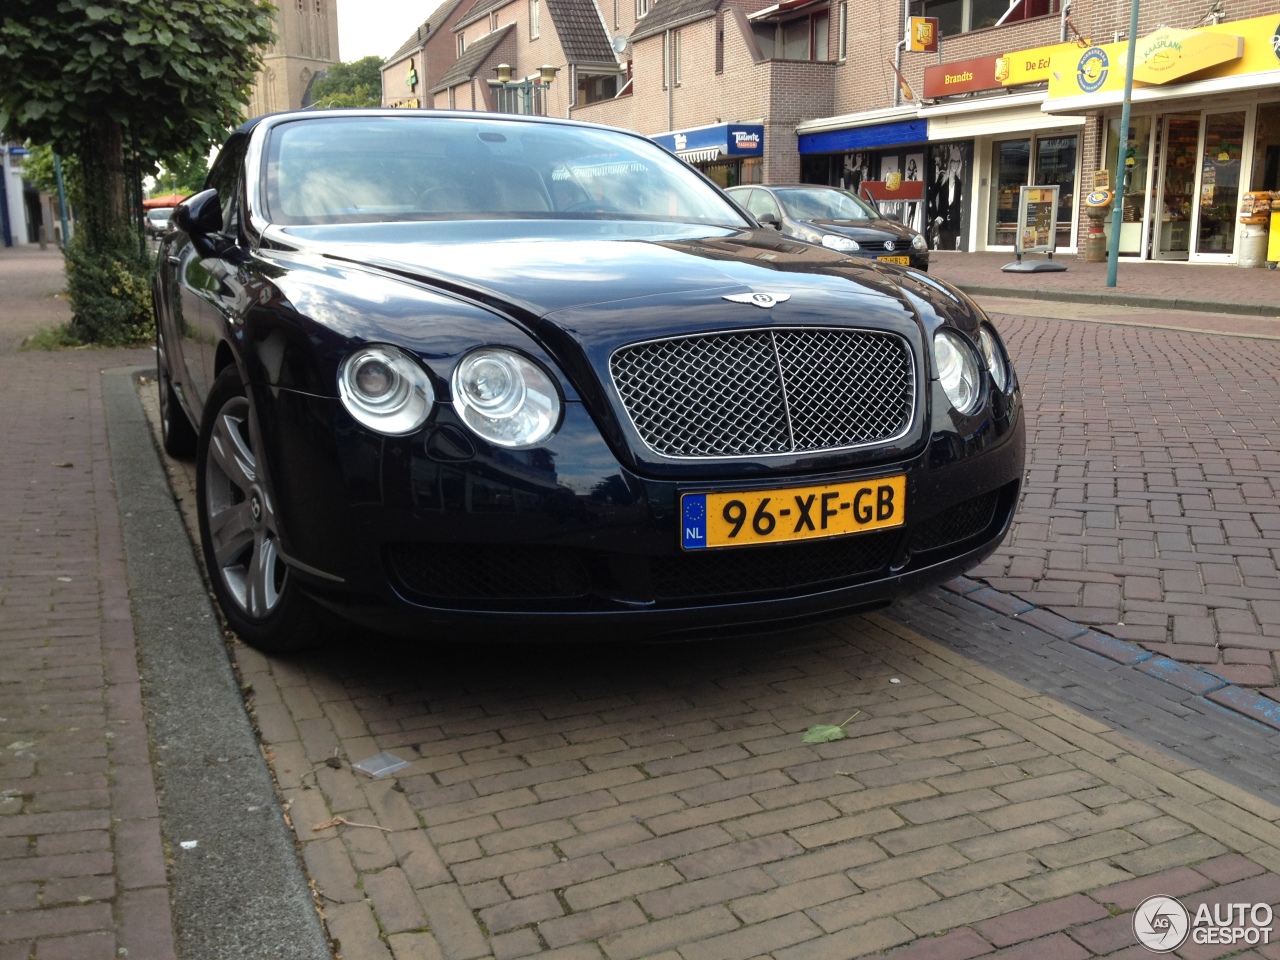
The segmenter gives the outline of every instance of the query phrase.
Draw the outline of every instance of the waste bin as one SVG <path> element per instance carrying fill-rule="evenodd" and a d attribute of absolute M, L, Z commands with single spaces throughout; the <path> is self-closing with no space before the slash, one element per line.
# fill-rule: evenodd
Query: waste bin
<path fill-rule="evenodd" d="M 1268 225 L 1270 218 L 1273 194 L 1267 191 L 1253 191 L 1245 193 L 1241 206 L 1240 224 L 1237 240 L 1237 262 L 1240 267 L 1256 268 L 1265 266 L 1268 259 Z"/>

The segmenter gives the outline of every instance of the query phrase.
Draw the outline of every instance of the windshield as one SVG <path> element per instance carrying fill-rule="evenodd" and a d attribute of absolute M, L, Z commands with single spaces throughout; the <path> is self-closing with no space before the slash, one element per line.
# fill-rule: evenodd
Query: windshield
<path fill-rule="evenodd" d="M 880 218 L 880 214 L 871 205 L 851 194 L 841 190 L 830 189 L 782 188 L 774 191 L 791 218 L 805 220 L 861 221 Z"/>
<path fill-rule="evenodd" d="M 684 163 L 649 141 L 611 131 L 523 121 L 409 116 L 311 118 L 282 124 L 271 132 L 266 151 L 265 213 L 272 222 L 284 225 L 385 222 L 411 220 L 580 219 L 629 219 L 748 226 L 729 204 Z"/>
<path fill-rule="evenodd" d="M 148 217 L 152 220 L 165 220 L 169 219 L 173 208 L 167 207 L 161 208 L 153 208 L 148 213 Z"/>

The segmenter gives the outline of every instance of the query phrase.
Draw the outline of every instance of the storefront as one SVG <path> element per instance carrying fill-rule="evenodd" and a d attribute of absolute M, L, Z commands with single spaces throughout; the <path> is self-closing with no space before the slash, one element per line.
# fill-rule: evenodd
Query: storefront
<path fill-rule="evenodd" d="M 1062 253 L 1076 250 L 1085 118 L 1081 117 L 1047 117 L 1042 109 L 1052 54 L 1071 46 L 1059 44 L 928 67 L 924 79 L 925 104 L 803 123 L 798 127 L 803 179 L 856 189 L 867 178 L 888 186 L 897 176 L 925 181 L 919 218 L 902 217 L 925 233 L 933 250 L 1013 250 L 1019 188 L 1024 185 L 1055 184 L 1059 187 L 1057 246 Z"/>
<path fill-rule="evenodd" d="M 764 139 L 763 124 L 721 124 L 654 135 L 650 138 L 705 174 L 723 188 L 761 182 Z"/>
<path fill-rule="evenodd" d="M 967 153 L 960 144 L 954 163 L 949 149 L 928 143 L 928 125 L 912 107 L 804 123 L 797 128 L 803 182 L 837 186 L 875 201 L 881 210 L 933 238 L 935 247 L 954 248 L 967 216 L 964 185 L 968 178 Z"/>
<path fill-rule="evenodd" d="M 1116 177 L 1126 46 L 1124 42 L 1075 50 L 1056 58 L 1044 110 L 1052 115 L 1087 114 L 1098 128 L 1101 147 L 1096 166 L 1108 171 L 1110 185 L 1121 199 L 1120 254 L 1129 258 L 1234 263 L 1238 258 L 1239 206 L 1245 191 L 1280 190 L 1280 14 L 1188 30 L 1160 29 L 1138 40 L 1134 65 L 1134 87 L 1126 153 L 1121 175 Z M 1103 224 L 1110 239 L 1109 217 Z"/>

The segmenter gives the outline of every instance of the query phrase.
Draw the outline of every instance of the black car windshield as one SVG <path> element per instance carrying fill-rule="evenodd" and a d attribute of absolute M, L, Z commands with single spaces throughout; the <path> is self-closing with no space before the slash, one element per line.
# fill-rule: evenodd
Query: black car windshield
<path fill-rule="evenodd" d="M 743 227 L 748 226 L 727 202 L 681 161 L 649 141 L 608 130 L 514 120 L 411 116 L 397 117 L 316 117 L 284 123 L 271 131 L 266 153 L 263 199 L 268 220 L 283 225 L 387 222 L 409 220 L 588 219 L 653 220 Z"/>
<path fill-rule="evenodd" d="M 776 189 L 774 193 L 790 217 L 802 220 L 860 221 L 880 218 L 880 214 L 871 205 L 851 194 L 841 190 L 825 188 L 817 189 L 797 187 Z"/>

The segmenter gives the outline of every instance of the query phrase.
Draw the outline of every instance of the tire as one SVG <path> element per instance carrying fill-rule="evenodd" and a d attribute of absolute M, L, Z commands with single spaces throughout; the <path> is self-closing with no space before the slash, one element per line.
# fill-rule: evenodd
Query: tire
<path fill-rule="evenodd" d="M 207 399 L 197 453 L 197 508 L 203 556 L 216 599 L 229 625 L 245 643 L 265 653 L 278 654 L 302 650 L 321 641 L 327 633 L 324 613 L 298 586 L 279 552 L 280 527 L 274 500 L 260 472 L 261 449 L 252 406 L 234 365 L 220 373 Z"/>
<path fill-rule="evenodd" d="M 189 459 L 197 450 L 198 434 L 177 399 L 172 383 L 163 338 L 157 334 L 157 380 L 162 440 L 162 446 L 168 455 L 181 459 Z"/>

